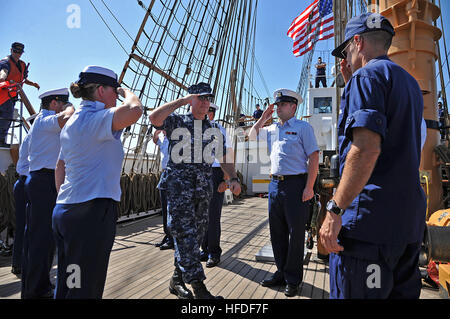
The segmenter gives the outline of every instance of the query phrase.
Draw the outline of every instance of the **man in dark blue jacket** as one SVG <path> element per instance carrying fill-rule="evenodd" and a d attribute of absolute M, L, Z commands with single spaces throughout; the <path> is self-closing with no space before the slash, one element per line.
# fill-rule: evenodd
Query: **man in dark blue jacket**
<path fill-rule="evenodd" d="M 348 21 L 345 32 L 345 41 L 331 53 L 342 59 L 341 68 L 346 84 L 342 97 L 338 131 L 341 180 L 334 196 L 327 204 L 327 214 L 320 231 L 321 242 L 330 253 L 330 298 L 420 298 L 421 280 L 418 265 L 419 252 L 424 233 L 426 204 L 425 196 L 420 184 L 419 169 L 421 154 L 421 126 L 423 110 L 423 97 L 417 81 L 406 71 L 386 57 L 395 32 L 392 24 L 378 13 L 365 13 Z"/>

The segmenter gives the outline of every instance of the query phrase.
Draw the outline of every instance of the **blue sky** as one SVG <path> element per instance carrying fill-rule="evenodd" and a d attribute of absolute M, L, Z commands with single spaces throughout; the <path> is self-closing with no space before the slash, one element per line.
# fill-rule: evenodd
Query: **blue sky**
<path fill-rule="evenodd" d="M 35 109 L 39 110 L 38 94 L 51 89 L 65 87 L 77 79 L 78 73 L 87 65 L 101 65 L 112 69 L 120 74 L 126 60 L 127 56 L 100 19 L 88 0 L 14 0 L 2 5 L 9 14 L 0 19 L 2 34 L 0 38 L 0 55 L 3 57 L 9 54 L 11 42 L 18 41 L 25 44 L 25 52 L 21 58 L 26 62 L 30 62 L 29 79 L 40 84 L 42 90 L 38 91 L 33 87 L 25 86 L 25 90 Z M 287 29 L 294 18 L 306 8 L 310 1 L 280 0 L 260 0 L 258 6 L 256 45 L 256 56 L 262 71 L 270 93 L 281 87 L 296 89 L 299 81 L 303 58 L 294 57 L 292 53 L 292 40 L 286 36 Z M 145 13 L 136 0 L 104 0 L 134 39 Z M 133 42 L 112 19 L 100 0 L 91 0 L 106 18 L 126 50 L 130 50 Z M 67 20 L 71 13 L 66 11 L 70 4 L 77 4 L 81 10 L 81 28 L 68 28 Z M 326 41 L 320 41 L 313 62 L 320 55 L 333 64 L 333 60 L 326 54 L 334 48 L 334 38 Z M 268 95 L 257 74 L 255 74 L 255 86 L 262 97 Z M 448 15 L 450 3 L 443 1 L 444 16 Z M 450 37 L 446 33 L 448 49 L 450 49 Z M 151 0 L 143 0 L 147 6 Z M 78 101 L 71 98 L 75 105 Z"/>

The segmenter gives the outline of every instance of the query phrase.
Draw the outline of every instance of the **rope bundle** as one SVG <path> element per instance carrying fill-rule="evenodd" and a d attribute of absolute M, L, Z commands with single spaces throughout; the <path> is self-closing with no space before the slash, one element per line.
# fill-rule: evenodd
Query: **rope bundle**
<path fill-rule="evenodd" d="M 160 207 L 159 193 L 156 187 L 159 180 L 159 176 L 151 173 L 149 174 L 135 174 L 133 173 L 129 175 L 124 173 L 122 174 L 120 183 L 122 192 L 121 201 L 119 204 L 119 217 L 128 216 L 133 213 L 137 214 L 137 213 L 149 211 Z"/>

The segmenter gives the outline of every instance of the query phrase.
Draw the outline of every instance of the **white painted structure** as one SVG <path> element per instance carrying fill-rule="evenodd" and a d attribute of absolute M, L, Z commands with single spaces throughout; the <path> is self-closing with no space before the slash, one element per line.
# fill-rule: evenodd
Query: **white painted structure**
<path fill-rule="evenodd" d="M 320 150 L 319 162 L 323 163 L 323 150 L 335 150 L 337 146 L 337 127 L 336 90 L 335 86 L 330 88 L 312 88 L 308 89 L 308 94 L 307 113 L 309 117 L 304 119 L 312 125 L 318 146 Z"/>

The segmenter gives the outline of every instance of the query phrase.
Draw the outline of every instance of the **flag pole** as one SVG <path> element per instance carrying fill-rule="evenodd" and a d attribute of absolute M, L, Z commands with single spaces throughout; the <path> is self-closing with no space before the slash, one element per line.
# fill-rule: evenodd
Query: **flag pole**
<path fill-rule="evenodd" d="M 345 26 L 347 22 L 347 0 L 334 0 L 333 3 L 334 25 L 335 43 L 335 47 L 338 47 L 344 40 Z M 341 88 L 337 84 L 336 80 L 336 131 L 337 127 L 340 113 L 340 106 Z M 335 58 L 336 79 L 340 71 L 340 59 L 336 57 Z M 339 144 L 338 143 L 338 134 L 336 134 L 336 152 L 338 153 Z"/>

